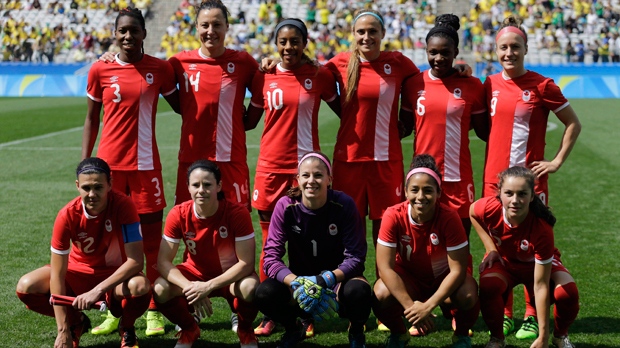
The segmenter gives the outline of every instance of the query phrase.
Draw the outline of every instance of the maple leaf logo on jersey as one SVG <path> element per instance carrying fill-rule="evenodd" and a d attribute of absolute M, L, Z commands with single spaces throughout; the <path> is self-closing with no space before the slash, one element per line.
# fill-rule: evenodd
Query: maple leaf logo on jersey
<path fill-rule="evenodd" d="M 110 82 L 114 83 L 118 82 L 118 78 L 119 80 L 118 76 L 113 76 L 110 78 Z"/>
<path fill-rule="evenodd" d="M 309 90 L 313 89 L 312 88 L 313 83 L 312 80 L 308 78 L 304 81 L 304 85 L 305 89 Z"/>
<path fill-rule="evenodd" d="M 84 239 L 87 238 L 88 235 L 87 232 L 81 232 L 78 234 L 78 238 L 80 239 Z"/>
<path fill-rule="evenodd" d="M 226 227 L 225 226 L 221 226 L 219 229 L 219 233 L 221 238 L 227 238 L 228 236 L 228 231 Z"/>
<path fill-rule="evenodd" d="M 401 196 L 401 187 L 399 186 L 397 187 L 396 187 L 395 191 L 395 195 L 399 197 Z"/>
<path fill-rule="evenodd" d="M 494 97 L 498 97 L 500 93 L 500 91 L 498 90 L 496 90 L 492 92 L 492 96 Z"/>
<path fill-rule="evenodd" d="M 389 75 L 390 73 L 391 75 L 392 70 L 391 65 L 387 63 L 384 66 L 384 72 Z"/>
<path fill-rule="evenodd" d="M 234 73 L 235 69 L 235 67 L 234 63 L 230 62 L 227 65 L 227 69 L 228 73 Z"/>
<path fill-rule="evenodd" d="M 522 99 L 525 103 L 526 102 L 530 101 L 531 96 L 531 92 L 528 90 L 524 90 L 522 93 Z"/>
<path fill-rule="evenodd" d="M 196 238 L 196 233 L 192 231 L 189 231 L 185 233 L 186 240 L 187 239 L 192 239 Z"/>
<path fill-rule="evenodd" d="M 520 249 L 524 251 L 527 251 L 529 248 L 529 241 L 528 241 L 524 239 L 524 240 L 521 241 L 520 245 Z"/>
<path fill-rule="evenodd" d="M 437 235 L 438 234 L 432 233 L 430 236 L 430 240 L 433 245 L 437 246 L 439 243 L 439 239 Z"/>
<path fill-rule="evenodd" d="M 149 84 L 153 84 L 154 78 L 153 74 L 149 72 L 145 75 L 146 81 Z"/>
<path fill-rule="evenodd" d="M 336 225 L 337 224 L 330 224 L 329 227 L 329 233 L 331 236 L 335 236 L 338 232 L 338 229 Z"/>
<path fill-rule="evenodd" d="M 453 92 L 453 94 L 456 99 L 460 99 L 462 94 L 462 90 L 459 88 L 455 88 Z"/>
<path fill-rule="evenodd" d="M 112 230 L 112 224 L 110 220 L 108 218 L 105 222 L 105 228 L 107 232 L 111 232 Z"/>
<path fill-rule="evenodd" d="M 255 201 L 257 200 L 259 195 L 259 191 L 258 190 L 254 190 L 253 195 L 253 200 Z"/>
<path fill-rule="evenodd" d="M 191 64 L 188 66 L 188 70 L 193 71 L 193 70 L 197 70 L 197 64 Z"/>
<path fill-rule="evenodd" d="M 270 89 L 274 89 L 277 88 L 277 83 L 275 82 L 271 82 L 273 83 L 270 83 L 269 87 Z"/>

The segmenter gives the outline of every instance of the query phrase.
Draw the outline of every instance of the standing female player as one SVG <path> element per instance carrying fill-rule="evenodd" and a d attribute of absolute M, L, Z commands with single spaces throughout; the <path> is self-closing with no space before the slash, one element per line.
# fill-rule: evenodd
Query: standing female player
<path fill-rule="evenodd" d="M 264 248 L 268 234 L 271 215 L 278 199 L 286 194 L 287 189 L 296 183 L 297 163 L 304 153 L 320 150 L 318 131 L 318 114 L 321 100 L 325 100 L 337 115 L 340 111 L 340 103 L 333 75 L 325 68 L 316 66 L 304 53 L 308 37 L 307 28 L 301 20 L 292 18 L 281 21 L 275 28 L 275 39 L 278 52 L 282 60 L 276 67 L 273 73 L 260 73 L 255 76 L 252 85 L 252 98 L 246 120 L 246 130 L 255 128 L 265 110 L 266 114 L 264 130 L 261 138 L 260 151 L 256 171 L 252 206 L 258 210 Z M 275 324 L 265 317 L 255 332 L 260 335 L 269 335 Z M 263 266 L 264 249 L 261 253 L 259 267 L 261 281 L 267 279 Z"/>
<path fill-rule="evenodd" d="M 505 298 L 514 286 L 522 282 L 534 296 L 538 318 L 539 335 L 530 347 L 548 347 L 549 331 L 549 303 L 554 303 L 554 321 L 553 344 L 560 348 L 574 348 L 568 337 L 568 329 L 577 316 L 579 309 L 579 294 L 574 280 L 560 261 L 560 253 L 554 246 L 553 226 L 556 220 L 539 196 L 535 194 L 535 181 L 537 176 L 532 170 L 515 165 L 499 174 L 499 195 L 495 197 L 485 197 L 475 202 L 471 207 L 470 213 L 473 225 L 482 241 L 486 251 L 484 259 L 480 266 L 480 287 L 481 311 L 484 319 L 491 332 L 491 338 L 486 348 L 505 348 L 502 313 Z"/>
<path fill-rule="evenodd" d="M 265 257 L 265 271 L 269 277 L 258 286 L 256 293 L 256 302 L 263 313 L 283 325 L 286 330 L 278 347 L 293 347 L 307 336 L 296 322 L 297 317 L 308 318 L 307 314 L 292 297 L 294 282 L 300 283 L 307 278 L 322 287 L 327 287 L 337 293 L 337 301 L 340 305 L 339 316 L 350 320 L 349 336 L 350 348 L 365 347 L 364 325 L 369 316 L 371 308 L 371 289 L 363 274 L 367 248 L 365 236 L 358 211 L 353 200 L 344 193 L 330 189 L 332 179 L 330 162 L 326 156 L 315 151 L 304 155 L 299 162 L 297 178 L 297 186 L 290 189 L 286 196 L 279 199 L 273 213 L 268 238 L 264 249 Z M 288 267 L 282 260 L 288 249 Z"/>
<path fill-rule="evenodd" d="M 484 141 L 488 133 L 484 88 L 479 79 L 474 77 L 461 77 L 453 66 L 454 60 L 458 54 L 460 18 L 449 13 L 436 17 L 435 25 L 426 36 L 426 51 L 430 69 L 407 80 L 403 87 L 403 112 L 400 119 L 405 123 L 413 123 L 415 137 L 414 154 L 430 154 L 436 161 L 443 179 L 439 201 L 458 212 L 467 237 L 470 231 L 469 207 L 474 200 L 475 195 L 471 157 L 469 149 L 469 131 L 472 126 Z"/>
<path fill-rule="evenodd" d="M 477 285 L 473 277 L 466 272 L 468 263 L 469 251 L 468 239 L 457 212 L 439 201 L 442 191 L 441 177 L 433 158 L 428 154 L 414 156 L 412 168 L 407 175 L 405 183 L 405 201 L 387 209 L 384 215 L 378 239 L 376 261 L 381 277 L 375 284 L 374 289 L 377 301 L 372 307 L 376 316 L 391 332 L 387 342 L 387 348 L 404 347 L 409 337 L 402 319 L 403 315 L 423 335 L 433 328 L 432 311 L 438 306 L 442 306 L 442 310 L 450 312 L 455 321 L 455 331 L 453 339 L 453 347 L 471 347 L 471 341 L 468 333 L 475 323 L 479 313 L 479 304 L 477 296 Z"/>
<path fill-rule="evenodd" d="M 114 316 L 122 318 L 118 327 L 121 338 L 121 347 L 138 347 L 134 325 L 135 320 L 145 312 L 151 298 L 149 281 L 141 272 L 144 262 L 143 248 L 139 217 L 134 204 L 125 194 L 112 190 L 110 168 L 106 162 L 98 158 L 86 158 L 76 168 L 76 185 L 80 196 L 72 200 L 58 213 L 54 226 L 51 243 L 51 258 L 50 265 L 42 267 L 23 276 L 18 282 L 16 292 L 21 301 L 31 310 L 48 316 L 55 317 L 58 331 L 54 347 L 78 347 L 80 338 L 90 327 L 90 319 L 80 311 L 88 309 L 97 301 L 105 300 Z M 77 296 L 71 307 L 49 305 L 50 294 Z"/>
<path fill-rule="evenodd" d="M 581 125 L 577 116 L 557 85 L 549 78 L 528 70 L 524 66 L 524 57 L 527 52 L 527 35 L 520 26 L 521 21 L 517 18 L 510 16 L 504 20 L 500 29 L 496 36 L 496 54 L 503 68 L 502 72 L 488 77 L 485 82 L 485 87 L 490 118 L 490 131 L 486 154 L 483 196 L 496 196 L 497 190 L 498 174 L 506 168 L 514 166 L 524 166 L 532 169 L 537 178 L 535 192 L 546 205 L 549 199 L 548 184 L 548 174 L 556 172 L 567 159 L 576 141 L 581 129 Z M 548 115 L 552 110 L 565 127 L 560 146 L 554 158 L 550 161 L 545 160 L 544 155 Z M 530 339 L 537 337 L 536 312 L 526 292 L 526 319 L 523 326 L 517 333 L 517 338 Z M 512 295 L 510 295 L 506 310 L 505 334 L 509 333 L 514 327 L 512 308 Z"/>
<path fill-rule="evenodd" d="M 337 135 L 334 153 L 334 188 L 342 191 L 354 198 L 361 217 L 368 215 L 373 222 L 373 241 L 376 241 L 380 225 L 380 220 L 386 208 L 402 201 L 403 168 L 399 129 L 398 108 L 402 82 L 407 78 L 420 72 L 410 59 L 398 52 L 381 52 L 381 41 L 386 33 L 383 18 L 378 12 L 371 10 L 365 10 L 356 13 L 353 22 L 353 29 L 354 40 L 351 52 L 341 53 L 330 60 L 326 65 L 335 75 L 340 87 L 340 95 L 343 96 L 341 122 Z"/>
<path fill-rule="evenodd" d="M 246 89 L 251 87 L 251 81 L 258 68 L 258 64 L 247 52 L 231 50 L 225 47 L 226 36 L 229 26 L 228 19 L 229 11 L 220 0 L 209 0 L 201 3 L 196 9 L 196 31 L 202 46 L 198 50 L 180 52 L 168 60 L 174 69 L 180 92 L 182 122 L 176 190 L 175 205 L 191 199 L 186 184 L 186 175 L 188 167 L 195 161 L 201 159 L 208 159 L 216 163 L 225 179 L 222 183 L 222 191 L 228 199 L 241 203 L 250 211 L 249 174 L 247 159 L 246 138 L 243 120 L 245 111 L 244 101 Z"/>
<path fill-rule="evenodd" d="M 98 148 L 97 155 L 108 162 L 113 171 L 114 178 L 113 183 L 114 188 L 129 195 L 134 202 L 140 215 L 141 229 L 144 240 L 144 250 L 146 257 L 146 274 L 152 284 L 157 278 L 157 254 L 161 238 L 163 210 L 166 205 L 164 195 L 160 161 L 155 135 L 155 119 L 159 94 L 163 95 L 174 110 L 178 112 L 178 99 L 173 70 L 169 63 L 143 53 L 143 41 L 146 36 L 145 22 L 140 10 L 131 8 L 120 10 L 115 22 L 115 34 L 117 43 L 121 50 L 112 63 L 96 62 L 89 71 L 87 92 L 88 110 L 84 126 L 82 148 L 82 158 L 89 157 L 92 153 L 99 129 L 100 117 L 102 106 L 104 110 L 102 137 Z M 147 336 L 164 334 L 163 319 L 152 303 L 147 317 Z M 92 331 L 96 334 L 106 334 L 115 330 L 119 320 L 109 313 L 106 321 Z"/>
<path fill-rule="evenodd" d="M 223 297 L 238 315 L 239 321 L 237 332 L 242 348 L 258 347 L 252 327 L 252 323 L 258 312 L 257 308 L 252 304 L 254 293 L 259 281 L 255 271 L 255 239 L 250 214 L 242 205 L 226 200 L 222 191 L 222 175 L 215 163 L 207 160 L 198 160 L 190 166 L 186 175 L 187 188 L 192 199 L 175 206 L 168 214 L 159 252 L 158 265 L 161 277 L 156 280 L 154 287 L 154 296 L 157 306 L 166 317 L 181 328 L 177 347 L 190 347 L 200 337 L 200 329 L 194 318 L 192 311 L 200 317 L 210 316 L 213 312 L 210 297 Z M 184 263 L 174 266 L 173 262 L 182 240 L 185 245 Z"/>

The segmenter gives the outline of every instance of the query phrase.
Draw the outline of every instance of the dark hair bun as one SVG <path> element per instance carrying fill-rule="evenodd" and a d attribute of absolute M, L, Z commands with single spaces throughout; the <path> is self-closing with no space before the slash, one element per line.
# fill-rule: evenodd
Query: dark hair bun
<path fill-rule="evenodd" d="M 438 26 L 447 26 L 452 27 L 457 32 L 460 28 L 460 21 L 459 17 L 453 14 L 442 14 L 438 16 L 437 16 L 435 20 L 435 25 Z"/>

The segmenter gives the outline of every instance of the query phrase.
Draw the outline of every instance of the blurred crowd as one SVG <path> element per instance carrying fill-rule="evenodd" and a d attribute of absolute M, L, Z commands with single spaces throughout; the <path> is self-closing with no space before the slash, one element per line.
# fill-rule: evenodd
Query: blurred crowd
<path fill-rule="evenodd" d="M 620 62 L 620 45 L 618 26 L 620 19 L 620 4 L 615 0 L 470 0 L 468 10 L 457 14 L 461 16 L 461 52 L 472 54 L 477 62 L 494 61 L 494 35 L 503 18 L 509 14 L 517 14 L 524 19 L 524 26 L 528 33 L 530 53 L 562 57 L 562 62 Z M 117 9 L 132 6 L 142 9 L 146 15 L 152 0 L 0 0 L 2 59 L 14 61 L 54 61 L 61 51 L 71 61 L 91 61 L 105 51 L 114 50 L 112 22 L 92 23 L 84 10 L 105 11 L 105 18 L 115 18 Z M 383 42 L 384 49 L 411 52 L 425 49 L 424 39 L 428 29 L 432 27 L 436 16 L 435 2 L 430 3 L 425 0 L 370 1 L 340 0 L 300 0 L 304 8 L 297 16 L 305 20 L 309 29 L 308 55 L 320 61 L 326 61 L 338 53 L 349 49 L 352 40 L 351 25 L 355 9 L 370 8 L 381 11 L 384 15 L 387 34 Z M 234 49 L 245 50 L 257 59 L 274 54 L 272 35 L 274 27 L 283 16 L 283 7 L 290 3 L 286 0 L 244 0 L 240 1 L 224 1 L 231 12 L 227 46 Z M 155 55 L 164 59 L 184 50 L 197 49 L 200 45 L 195 34 L 195 8 L 201 0 L 181 0 L 177 9 L 171 16 L 161 41 L 160 49 Z M 53 26 L 39 22 L 33 23 L 12 15 L 19 10 L 31 10 L 44 12 L 49 16 L 64 16 L 61 24 Z"/>
<path fill-rule="evenodd" d="M 0 34 L 1 48 L 1 56 L 3 61 L 52 62 L 77 62 L 94 61 L 104 52 L 115 49 L 113 30 L 113 21 L 120 9 L 132 6 L 141 9 L 144 15 L 148 15 L 148 10 L 153 0 L 0 0 L 0 22 L 3 28 Z"/>

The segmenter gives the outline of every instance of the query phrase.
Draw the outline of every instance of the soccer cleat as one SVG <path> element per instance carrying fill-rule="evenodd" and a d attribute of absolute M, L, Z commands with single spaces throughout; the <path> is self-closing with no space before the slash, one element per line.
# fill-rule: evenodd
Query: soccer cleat
<path fill-rule="evenodd" d="M 378 331 L 385 332 L 390 332 L 390 329 L 384 324 L 379 320 L 377 318 L 377 327 Z"/>
<path fill-rule="evenodd" d="M 533 316 L 528 316 L 524 321 L 521 327 L 515 335 L 517 339 L 525 340 L 534 339 L 538 338 L 539 328 L 537 321 L 537 318 Z"/>
<path fill-rule="evenodd" d="M 91 330 L 92 335 L 104 335 L 109 334 L 113 332 L 118 328 L 120 319 L 113 316 L 108 309 L 107 315 L 101 315 L 106 318 L 101 324 Z"/>
<path fill-rule="evenodd" d="M 134 327 L 128 328 L 123 328 L 119 327 L 119 333 L 121 337 L 121 348 L 138 348 L 138 341 L 137 336 L 135 332 L 135 328 Z"/>
<path fill-rule="evenodd" d="M 255 335 L 260 336 L 270 336 L 275 327 L 275 322 L 265 317 L 264 317 L 260 324 L 259 325 L 254 331 Z"/>
<path fill-rule="evenodd" d="M 147 325 L 145 332 L 146 336 L 157 336 L 165 334 L 164 319 L 163 315 L 158 311 L 148 310 L 146 319 Z"/>
<path fill-rule="evenodd" d="M 471 342 L 471 338 L 468 336 L 459 336 L 453 335 L 452 338 L 452 348 L 470 348 L 472 347 Z"/>
<path fill-rule="evenodd" d="M 277 348 L 292 348 L 297 346 L 297 344 L 305 339 L 305 332 L 301 329 L 297 329 L 292 331 L 285 331 L 279 343 L 278 344 Z"/>
<path fill-rule="evenodd" d="M 238 328 L 238 315 L 235 313 L 231 313 L 231 329 L 233 332 L 237 332 Z"/>
<path fill-rule="evenodd" d="M 506 343 L 505 340 L 490 336 L 490 340 L 489 341 L 486 345 L 485 348 L 504 348 L 506 347 Z"/>
<path fill-rule="evenodd" d="M 454 318 L 452 318 L 452 327 L 453 331 L 456 331 L 456 319 Z M 468 335 L 469 337 L 473 337 L 474 334 L 472 330 L 470 328 L 468 331 Z"/>
<path fill-rule="evenodd" d="M 385 344 L 385 348 L 402 348 L 406 346 L 410 336 L 408 333 L 402 334 L 391 333 L 387 339 L 386 340 Z"/>
<path fill-rule="evenodd" d="M 513 319 L 505 315 L 504 314 L 503 325 L 503 330 L 504 336 L 506 336 L 513 332 L 514 332 L 515 328 L 514 321 Z"/>
<path fill-rule="evenodd" d="M 559 348 L 576 348 L 569 339 L 569 337 L 567 336 L 564 336 L 560 337 L 553 337 L 552 340 L 553 345 L 554 345 Z"/>
<path fill-rule="evenodd" d="M 176 344 L 174 348 L 191 348 L 194 342 L 197 341 L 200 336 L 200 329 L 197 324 L 191 328 L 187 330 L 182 330 L 178 332 L 175 336 L 179 337 Z"/>
<path fill-rule="evenodd" d="M 349 343 L 349 347 L 352 348 L 366 348 L 365 343 L 365 335 L 363 332 L 361 333 L 354 334 L 350 333 L 348 335 Z"/>
<path fill-rule="evenodd" d="M 70 326 L 71 335 L 72 335 L 73 348 L 77 348 L 79 347 L 79 343 L 81 336 L 91 328 L 91 323 L 89 317 L 84 314 L 82 314 L 82 320 L 80 323 Z"/>
<path fill-rule="evenodd" d="M 239 339 L 241 348 L 258 348 L 258 343 L 255 335 L 253 331 L 251 329 L 247 331 L 241 330 L 237 332 Z"/>
<path fill-rule="evenodd" d="M 311 318 L 306 318 L 308 319 L 303 319 L 301 320 L 301 324 L 305 333 L 305 338 L 310 338 L 314 336 L 314 320 Z"/>

